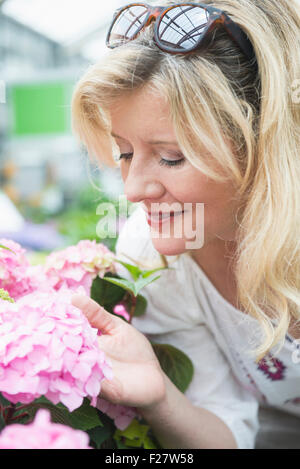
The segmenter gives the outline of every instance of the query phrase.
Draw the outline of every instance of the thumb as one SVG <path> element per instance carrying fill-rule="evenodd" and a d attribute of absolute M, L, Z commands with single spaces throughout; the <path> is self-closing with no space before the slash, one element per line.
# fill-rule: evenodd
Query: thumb
<path fill-rule="evenodd" d="M 80 309 L 84 314 L 87 318 L 90 324 L 94 327 L 100 330 L 105 334 L 111 334 L 116 326 L 116 318 L 96 302 L 87 296 L 79 294 L 74 294 L 72 297 L 72 305 Z"/>

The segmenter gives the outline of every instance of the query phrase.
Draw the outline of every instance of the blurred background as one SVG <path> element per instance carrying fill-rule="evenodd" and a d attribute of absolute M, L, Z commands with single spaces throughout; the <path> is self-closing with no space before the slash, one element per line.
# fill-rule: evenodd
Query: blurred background
<path fill-rule="evenodd" d="M 99 60 L 108 50 L 105 45 L 106 32 L 115 9 L 129 2 L 118 0 L 103 1 L 97 0 L 0 0 L 0 238 L 12 238 L 28 249 L 37 252 L 47 252 L 53 249 L 76 243 L 81 239 L 98 239 L 96 232 L 96 226 L 99 220 L 95 207 L 102 201 L 117 201 L 119 194 L 124 193 L 119 169 L 99 169 L 91 165 L 84 150 L 71 133 L 70 120 L 70 103 L 73 87 L 89 65 Z M 112 250 L 115 245 L 115 238 L 101 240 Z"/>

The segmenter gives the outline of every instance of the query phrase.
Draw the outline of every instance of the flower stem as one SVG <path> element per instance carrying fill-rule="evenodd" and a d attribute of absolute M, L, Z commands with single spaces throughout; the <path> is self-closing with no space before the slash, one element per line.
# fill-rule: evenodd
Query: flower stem
<path fill-rule="evenodd" d="M 17 412 L 21 410 L 26 409 L 28 408 L 28 404 L 26 404 L 16 407 L 15 411 Z"/>
<path fill-rule="evenodd" d="M 131 296 L 131 304 L 130 313 L 129 311 L 130 318 L 129 322 L 131 323 L 133 315 L 134 315 L 135 308 L 136 306 L 137 299 L 132 293 Z"/>
<path fill-rule="evenodd" d="M 6 416 L 4 416 L 5 423 L 8 424 L 9 424 L 16 410 L 16 404 L 10 404 L 10 406 L 8 406 Z"/>
<path fill-rule="evenodd" d="M 16 416 L 11 418 L 10 421 L 11 422 L 16 421 L 24 417 L 30 416 L 29 415 L 29 413 L 28 412 L 24 412 Z"/>

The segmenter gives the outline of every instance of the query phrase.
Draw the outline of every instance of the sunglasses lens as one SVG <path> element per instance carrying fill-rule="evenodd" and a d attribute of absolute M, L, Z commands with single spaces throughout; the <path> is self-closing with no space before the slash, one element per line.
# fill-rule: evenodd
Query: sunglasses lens
<path fill-rule="evenodd" d="M 162 17 L 158 27 L 158 37 L 161 44 L 162 45 L 168 48 L 186 51 L 192 49 L 199 41 L 204 31 L 209 19 L 209 13 L 201 7 L 188 5 L 184 5 L 182 6 L 177 6 L 167 11 Z"/>
<path fill-rule="evenodd" d="M 108 42 L 109 47 L 115 47 L 127 42 L 140 30 L 148 13 L 148 9 L 142 5 L 134 5 L 122 11 L 122 12 L 117 18 L 113 25 L 109 35 Z"/>

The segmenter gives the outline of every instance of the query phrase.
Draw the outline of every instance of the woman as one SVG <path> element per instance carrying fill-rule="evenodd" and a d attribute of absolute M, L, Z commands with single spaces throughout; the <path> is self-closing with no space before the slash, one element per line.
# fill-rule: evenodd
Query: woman
<path fill-rule="evenodd" d="M 113 402 L 137 407 L 152 428 L 163 448 L 221 448 L 300 447 L 300 385 L 300 367 L 295 356 L 295 340 L 300 338 L 297 322 L 300 317 L 300 248 L 299 244 L 300 114 L 299 92 L 300 66 L 300 9 L 297 0 L 218 0 L 202 4 L 160 2 L 157 8 L 133 4 L 115 14 L 106 42 L 113 49 L 102 62 L 91 67 L 76 86 L 72 102 L 73 128 L 90 153 L 106 163 L 113 165 L 116 148 L 120 155 L 120 166 L 126 198 L 138 205 L 118 239 L 117 254 L 141 264 L 161 258 L 172 263 L 172 269 L 163 271 L 161 278 L 142 290 L 148 301 L 147 314 L 133 320 L 133 326 L 111 315 L 87 298 L 77 295 L 73 302 L 84 311 L 92 324 L 103 331 L 100 344 L 112 361 L 115 379 L 103 386 L 102 396 Z M 164 374 L 146 337 L 157 342 L 173 344 L 184 351 L 194 363 L 194 377 L 186 393 L 182 394 Z M 187 243 L 199 233 L 201 243 Z M 197 218 L 198 207 L 204 207 L 204 217 Z M 190 233 L 180 230 L 184 226 L 190 226 Z"/>

